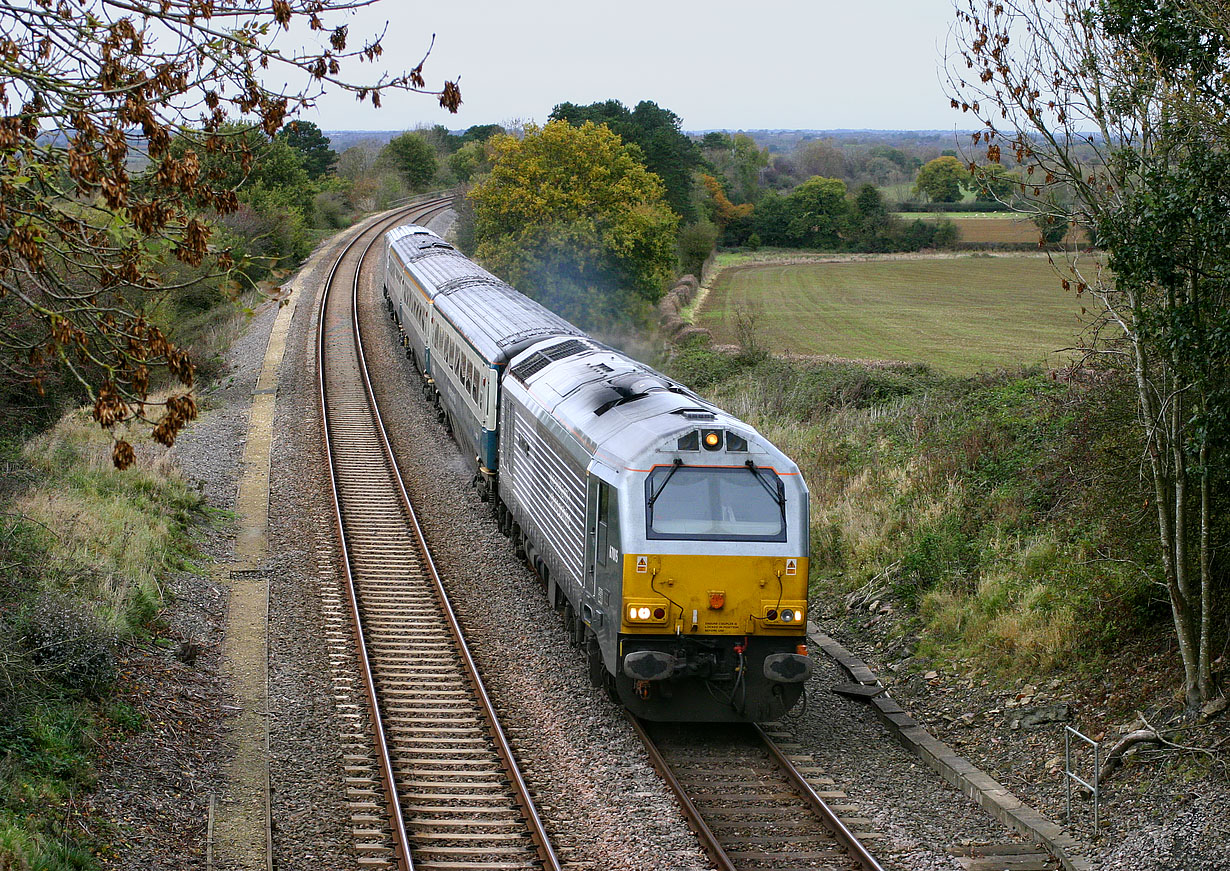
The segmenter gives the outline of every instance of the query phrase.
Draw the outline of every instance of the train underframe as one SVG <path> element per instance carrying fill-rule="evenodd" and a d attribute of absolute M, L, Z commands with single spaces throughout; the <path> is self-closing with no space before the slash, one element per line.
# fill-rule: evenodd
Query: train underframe
<path fill-rule="evenodd" d="M 810 668 L 795 667 L 794 663 L 805 637 L 728 636 L 620 635 L 621 668 L 612 678 L 619 701 L 632 713 L 647 720 L 702 722 L 741 720 L 759 722 L 777 719 L 791 709 L 801 697 Z M 787 680 L 769 678 L 768 672 L 783 668 L 790 672 Z"/>

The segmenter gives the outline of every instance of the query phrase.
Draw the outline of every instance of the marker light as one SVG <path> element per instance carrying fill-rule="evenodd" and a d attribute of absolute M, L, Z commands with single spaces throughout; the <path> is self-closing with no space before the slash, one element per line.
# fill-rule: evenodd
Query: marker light
<path fill-rule="evenodd" d="M 774 609 L 769 609 L 766 614 L 766 619 L 771 620 L 769 621 L 776 620 L 778 616 L 778 612 Z"/>
<path fill-rule="evenodd" d="M 715 451 L 719 449 L 721 444 L 721 431 L 717 430 L 705 430 L 703 434 L 703 442 L 706 449 L 711 451 Z"/>
<path fill-rule="evenodd" d="M 677 442 L 677 450 L 682 451 L 698 451 L 700 448 L 699 440 L 700 442 L 699 432 L 693 431 L 679 438 Z"/>
<path fill-rule="evenodd" d="M 643 620 L 650 618 L 651 614 L 651 610 L 647 607 L 640 607 L 637 611 L 637 617 Z"/>
<path fill-rule="evenodd" d="M 631 620 L 636 619 L 637 613 L 637 609 L 634 605 L 629 608 L 629 619 Z"/>
<path fill-rule="evenodd" d="M 664 619 L 666 614 L 665 609 L 659 607 L 654 610 L 653 614 L 654 618 L 659 620 Z"/>

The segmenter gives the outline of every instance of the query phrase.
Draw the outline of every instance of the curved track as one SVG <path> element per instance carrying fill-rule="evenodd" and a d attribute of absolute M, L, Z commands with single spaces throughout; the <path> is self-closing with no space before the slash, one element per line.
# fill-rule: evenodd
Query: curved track
<path fill-rule="evenodd" d="M 695 832 L 720 871 L 749 871 L 753 869 L 816 869 L 820 871 L 884 871 L 879 863 L 825 801 L 786 751 L 761 726 L 648 724 L 630 716 L 634 727 L 648 748 L 654 764 L 679 798 Z"/>
<path fill-rule="evenodd" d="M 359 765 L 347 784 L 362 864 L 425 869 L 556 869 L 560 868 L 482 684 L 434 565 L 392 455 L 366 371 L 356 307 L 362 262 L 369 251 L 380 252 L 382 231 L 404 220 L 421 221 L 448 206 L 448 200 L 427 200 L 365 230 L 342 252 L 329 277 L 320 309 L 317 362 L 323 422 L 343 570 L 372 727 L 378 777 L 368 777 Z"/>

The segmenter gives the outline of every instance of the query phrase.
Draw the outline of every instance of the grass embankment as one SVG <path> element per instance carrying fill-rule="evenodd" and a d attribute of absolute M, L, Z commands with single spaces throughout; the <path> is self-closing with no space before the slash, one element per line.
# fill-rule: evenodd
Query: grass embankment
<path fill-rule="evenodd" d="M 1068 386 L 1036 370 L 959 378 L 937 374 L 924 366 L 867 367 L 854 364 L 743 360 L 702 348 L 680 352 L 667 366 L 671 373 L 754 425 L 799 463 L 811 489 L 812 595 L 824 613 L 843 612 L 842 598 L 857 591 L 859 601 L 894 601 L 910 615 L 905 628 L 920 634 L 919 652 L 946 659 L 969 659 L 975 668 L 1023 676 L 1078 662 L 1095 662 L 1104 650 L 1167 613 L 1153 599 L 1148 503 L 1138 480 L 1130 390 L 1114 383 Z"/>
<path fill-rule="evenodd" d="M 92 758 L 101 736 L 140 728 L 140 714 L 111 695 L 117 676 L 117 651 L 123 644 L 157 639 L 165 573 L 185 568 L 192 552 L 187 530 L 203 509 L 200 497 L 177 477 L 166 461 L 144 457 L 128 472 L 112 468 L 109 441 L 84 411 L 76 411 L 23 445 L 11 440 L 0 445 L 10 482 L 20 482 L 0 497 L 0 774 L 0 868 L 28 869 L 95 868 L 94 850 L 99 848 L 76 822 L 75 800 L 93 787 Z"/>
<path fill-rule="evenodd" d="M 1060 290 L 1058 278 L 1044 257 L 973 255 L 930 259 L 904 258 L 841 262 L 729 266 L 717 277 L 695 316 L 696 324 L 710 328 L 717 342 L 736 342 L 736 310 L 757 312 L 759 338 L 770 351 L 866 360 L 909 361 L 924 360 L 939 371 L 965 375 L 999 365 L 1064 365 L 1070 360 L 1060 349 L 1073 347 L 1082 324 L 1080 301 Z"/>

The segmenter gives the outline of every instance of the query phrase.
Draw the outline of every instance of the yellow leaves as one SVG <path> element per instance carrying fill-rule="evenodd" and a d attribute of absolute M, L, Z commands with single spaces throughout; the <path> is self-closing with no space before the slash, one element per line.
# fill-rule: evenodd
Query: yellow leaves
<path fill-rule="evenodd" d="M 672 261 L 676 218 L 664 201 L 664 186 L 607 127 L 586 123 L 578 127 L 554 120 L 543 127 L 528 125 L 523 139 L 500 135 L 489 141 L 493 164 L 490 175 L 469 194 L 475 203 L 476 237 L 486 264 L 532 294 L 536 289 L 523 281 L 536 266 L 539 258 L 569 259 L 571 271 L 586 277 L 618 270 L 636 293 L 651 298 L 659 291 L 664 265 Z"/>

